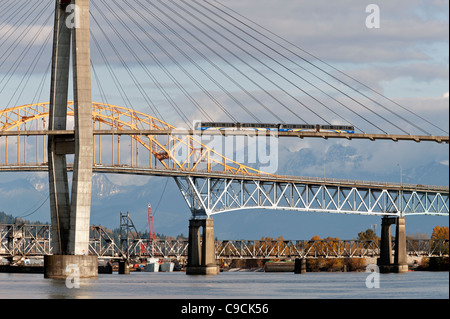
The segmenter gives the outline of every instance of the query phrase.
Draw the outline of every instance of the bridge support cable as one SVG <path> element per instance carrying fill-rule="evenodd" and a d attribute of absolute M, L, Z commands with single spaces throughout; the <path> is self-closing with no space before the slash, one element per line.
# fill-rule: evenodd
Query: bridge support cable
<path fill-rule="evenodd" d="M 248 110 L 248 108 L 241 102 L 213 77 L 202 67 L 196 62 L 168 37 L 158 29 L 144 16 L 136 9 L 136 14 L 140 15 L 142 19 L 146 21 L 150 25 L 163 37 L 181 54 L 193 65 L 199 70 L 212 82 L 232 100 L 237 104 L 250 116 L 259 123 L 261 122 L 257 116 Z M 144 10 L 148 12 L 156 20 L 186 45 L 188 46 L 212 66 L 230 81 L 248 95 L 252 95 L 248 91 L 237 82 L 221 68 L 220 68 L 218 64 L 214 62 L 198 49 L 184 37 L 161 19 L 150 10 L 144 7 Z M 223 106 L 214 98 L 215 102 L 224 113 L 234 121 L 237 122 L 237 119 Z M 188 30 L 184 29 L 191 37 L 198 39 L 197 37 Z M 126 0 L 124 1 L 131 7 L 132 7 Z M 178 26 L 183 27 L 174 21 Z"/>
<path fill-rule="evenodd" d="M 245 50 L 243 46 L 236 42 L 232 41 L 230 37 L 221 33 L 215 28 L 205 23 L 204 19 L 200 18 L 183 8 L 178 4 L 174 4 L 185 13 L 189 15 L 204 25 L 209 29 L 217 34 L 225 40 L 230 43 L 239 50 L 244 52 L 244 56 L 249 56 L 274 74 L 279 76 L 289 84 L 293 86 L 311 98 L 330 111 L 330 109 L 322 102 L 288 79 L 279 72 L 265 63 L 247 50 Z M 315 111 L 290 93 L 283 87 L 273 81 L 247 62 L 242 59 L 239 55 L 233 54 L 233 52 L 225 48 L 230 53 L 241 62 L 251 68 L 256 73 L 283 92 L 288 96 L 322 120 L 328 123 L 330 122 L 319 115 Z M 282 66 L 282 67 L 292 73 L 292 69 L 281 64 L 280 64 L 278 60 L 272 58 L 245 39 L 240 35 L 235 32 L 231 31 L 215 20 L 213 20 L 207 15 L 191 5 L 189 5 L 192 9 L 207 19 L 218 25 L 228 33 L 230 33 L 246 45 L 268 57 L 277 64 Z M 295 113 L 289 106 L 281 104 L 292 114 L 298 118 L 298 113 Z M 221 45 L 217 39 L 211 38 L 217 45 Z M 333 111 L 331 112 L 341 118 L 342 116 Z M 296 73 L 294 74 L 305 81 L 305 79 Z M 344 121 L 349 123 L 349 120 L 344 119 Z M 245 29 L 240 31 L 246 33 Z M 377 127 L 379 129 L 384 132 L 381 128 Z M 306 123 L 308 121 L 302 120 Z M 198 27 L 197 30 L 201 31 Z M 266 93 L 268 92 L 263 89 Z"/>
<path fill-rule="evenodd" d="M 52 38 L 52 31 L 50 31 L 44 41 L 37 53 L 35 55 L 24 75 L 17 86 L 9 101 L 6 105 L 19 105 L 22 95 L 27 87 L 31 77 L 33 74 L 41 58 L 43 53 L 47 47 L 47 46 Z M 13 99 L 17 93 L 17 97 L 14 103 L 12 103 Z M 20 87 L 21 89 L 19 93 Z"/>
<path fill-rule="evenodd" d="M 177 86 L 206 119 L 212 121 L 212 119 L 206 111 L 192 96 L 168 69 L 156 56 L 148 47 L 123 20 L 120 16 L 116 14 L 114 9 L 113 9 L 105 2 L 103 2 L 117 19 L 133 38 L 137 41 L 139 45 L 153 60 Z M 190 77 L 193 82 L 199 85 L 199 86 L 205 94 L 209 94 L 181 64 L 166 50 L 160 45 L 156 39 L 135 20 L 133 16 L 129 14 L 115 1 L 113 1 L 120 11 L 123 11 L 130 20 L 156 45 L 165 53 L 165 55 L 173 61 L 183 73 Z M 175 45 L 166 36 L 138 11 L 134 11 L 137 15 L 146 20 L 149 25 L 160 35 L 173 46 Z M 133 53 L 130 47 L 130 51 L 144 68 L 148 75 L 149 71 L 140 58 Z M 231 118 L 233 119 L 232 115 L 226 111 L 222 105 L 217 100 L 213 101 Z M 184 52 L 175 46 L 178 50 L 178 51 L 186 56 Z M 158 87 L 163 87 L 156 79 Z M 129 8 L 135 9 L 126 2 Z M 172 99 L 172 104 L 176 105 L 176 103 Z"/>
<path fill-rule="evenodd" d="M 412 115 L 416 118 L 432 126 L 445 134 L 449 134 L 448 131 L 444 130 L 425 118 L 407 108 L 390 98 L 377 91 L 365 84 L 361 81 L 340 70 L 317 56 L 307 51 L 299 46 L 269 30 L 260 24 L 244 16 L 217 0 L 214 0 L 218 5 L 216 5 L 207 0 L 204 0 L 204 2 L 215 8 L 245 27 L 253 31 L 257 34 L 268 40 L 272 43 L 282 48 L 326 75 L 332 78 L 358 94 L 368 99 L 374 103 L 380 106 L 385 110 L 397 116 L 402 120 L 428 135 L 432 135 L 421 126 L 406 119 L 393 111 L 391 107 L 383 105 L 358 89 L 319 66 L 286 46 L 275 39 L 277 39 L 302 52 L 349 79 L 387 101 L 391 103 Z M 296 65 L 312 75 L 316 78 L 322 80 L 325 84 L 327 82 L 300 65 L 294 61 L 290 60 Z M 264 42 L 258 41 L 274 52 L 275 51 L 272 46 L 262 43 Z M 328 83 L 332 87 L 341 93 L 345 93 L 342 91 Z M 228 12 L 218 7 L 219 4 L 228 11 Z M 279 52 L 280 55 L 284 56 Z"/>
<path fill-rule="evenodd" d="M 362 132 L 368 132 L 367 125 L 387 135 L 391 126 L 406 136 L 417 136 L 409 133 L 411 128 L 432 136 L 424 124 L 434 124 L 429 121 L 320 59 L 217 1 L 208 0 L 182 1 L 163 0 L 146 2 L 146 7 L 133 0 L 115 1 L 100 0 L 94 3 L 91 16 L 96 28 L 90 34 L 110 77 L 128 108 L 132 109 L 135 104 L 118 73 L 112 66 L 112 60 L 117 60 L 121 69 L 126 71 L 136 89 L 157 117 L 164 119 L 157 97 L 150 97 L 132 63 L 137 64 L 185 123 L 190 127 L 193 114 L 186 111 L 183 100 L 192 103 L 202 117 L 208 120 L 214 119 L 212 108 L 216 108 L 234 122 L 243 121 L 236 110 L 241 111 L 258 123 L 264 122 L 263 116 L 268 115 L 279 123 L 287 122 L 286 115 L 296 117 L 302 124 L 320 121 L 326 123 L 347 122 Z M 9 69 L 0 81 L 0 92 L 4 91 L 12 75 L 20 68 L 26 72 L 19 85 L 12 89 L 13 95 L 7 99 L 12 103 L 21 97 L 30 84 L 32 74 L 40 69 L 39 64 L 45 45 L 37 46 L 31 42 L 22 45 L 25 36 L 30 36 L 31 26 L 43 21 L 49 4 L 35 3 L 27 7 L 22 3 L 9 2 L 1 2 L 6 11 L 17 15 L 6 15 L 8 24 L 16 23 L 24 24 L 26 19 L 30 21 L 24 28 L 9 28 L 1 35 L 0 52 L 4 57 L 0 64 L 11 64 Z M 415 118 L 411 120 L 364 91 L 359 90 L 361 86 L 386 100 Z M 147 58 L 151 58 L 159 69 L 148 67 Z M 188 92 L 191 85 L 200 89 L 198 95 Z M 100 68 L 96 68 L 95 75 L 98 81 L 103 75 Z M 34 81 L 37 86 L 36 97 L 43 88 L 39 81 Z M 120 41 L 112 41 L 110 33 L 116 34 Z M 173 85 L 177 87 L 182 96 L 167 86 Z M 107 92 L 98 86 L 103 100 Z M 367 102 L 354 98 L 354 94 L 363 97 Z M 161 69 L 170 83 L 165 83 L 166 78 L 159 75 Z M 297 79 L 303 81 L 307 86 L 297 84 Z M 22 64 L 26 60 L 32 63 L 27 67 Z M 104 39 L 111 50 L 105 50 Z M 364 112 L 357 111 L 362 106 L 366 107 Z M 31 18 L 26 17 L 24 12 L 30 12 Z M 383 109 L 377 112 L 372 105 Z M 9 43 L 14 36 L 19 40 Z M 263 115 L 254 108 L 263 109 Z M 33 30 L 31 37 L 39 35 Z M 347 79 L 358 84 L 353 86 Z M 45 20 L 40 27 L 48 25 Z M 154 43 L 159 51 L 151 47 Z M 30 57 L 31 51 L 38 52 Z M 155 32 L 149 32 L 147 25 Z M 325 85 L 333 90 L 323 89 Z M 335 73 L 347 77 L 343 79 Z M 393 117 L 385 117 L 385 112 Z M 125 12 L 121 16 L 116 12 Z M 184 76 L 178 76 L 179 70 Z M 15 61 L 9 62 L 15 56 Z"/>
<path fill-rule="evenodd" d="M 155 114 L 164 120 L 164 116 L 162 116 L 155 104 L 149 97 L 137 79 L 131 67 L 129 67 L 124 58 L 120 54 L 115 46 L 101 26 L 101 24 L 93 15 L 93 20 L 109 43 L 116 55 L 119 59 L 140 92 L 144 99 Z M 184 122 L 188 125 L 189 120 L 184 112 L 175 104 L 170 96 L 152 73 L 130 48 L 124 39 L 120 37 L 122 43 L 127 47 L 129 52 L 133 55 L 146 73 L 177 113 Z M 109 65 L 110 74 L 115 72 L 100 46 L 96 40 L 96 46 L 102 56 L 103 61 Z M 121 86 L 120 82 L 116 76 L 114 76 L 116 84 L 116 86 Z M 113 27 L 111 23 L 106 18 L 105 20 L 112 29 Z M 129 102 L 129 99 L 123 88 L 121 90 L 126 97 Z M 118 34 L 118 30 L 114 28 L 113 33 Z M 104 17 L 102 10 L 98 9 L 101 15 Z M 95 3 L 93 7 L 97 7 Z M 95 39 L 94 34 L 93 37 Z"/>
<path fill-rule="evenodd" d="M 36 16 L 30 18 L 30 23 L 22 32 L 14 42 L 7 48 L 5 52 L 0 51 L 2 58 L 0 62 L 0 68 L 2 68 L 5 63 L 10 62 L 9 68 L 5 71 L 3 76 L 0 80 L 0 94 L 2 94 L 9 85 L 14 84 L 14 92 L 8 101 L 11 103 L 20 86 L 31 70 L 36 68 L 37 56 L 41 56 L 45 46 L 46 41 L 44 41 L 44 45 L 39 46 L 36 53 L 33 48 L 44 31 L 46 25 L 50 20 L 52 16 L 51 14 L 47 16 L 44 11 L 50 6 L 48 4 L 39 11 Z M 22 72 L 26 72 L 21 79 L 20 85 L 18 85 L 12 77 Z M 41 25 L 36 31 L 32 31 L 33 24 L 42 19 L 44 16 L 44 22 L 40 21 Z M 22 49 L 20 46 L 24 42 L 26 37 L 30 37 L 30 39 Z M 1 106 L 4 109 L 12 106 L 8 104 Z M 28 63 L 23 61 L 31 61 L 27 68 L 26 66 Z M 14 57 L 15 61 L 9 61 Z M 23 71 L 26 67 L 28 71 Z"/>
<path fill-rule="evenodd" d="M 105 32 L 98 22 L 94 15 L 91 14 L 92 19 L 97 25 L 100 29 L 103 35 L 121 63 L 123 68 L 125 69 L 135 85 L 140 91 L 146 101 L 150 105 L 152 105 L 152 102 L 149 102 L 149 99 L 136 77 L 134 75 L 130 68 L 125 61 L 118 51 L 113 42 L 107 36 Z M 128 95 L 116 77 L 116 81 L 127 101 L 130 108 L 134 109 Z M 97 41 L 96 47 L 102 52 L 101 46 L 99 46 Z M 95 38 L 91 30 L 90 35 Z M 103 52 L 101 56 L 106 58 Z M 109 62 L 106 63 L 109 64 Z"/>
<path fill-rule="evenodd" d="M 219 64 L 213 61 L 206 55 L 178 32 L 174 30 L 171 26 L 166 23 L 150 10 L 143 8 L 154 18 L 186 45 L 190 47 L 190 49 L 197 53 L 203 60 L 207 62 L 243 92 L 255 101 L 279 121 L 284 121 L 280 118 L 253 95 L 250 91 L 245 88 L 220 67 Z M 188 56 L 181 49 L 162 33 L 161 33 L 176 49 L 188 59 L 217 86 L 231 99 L 243 109 L 250 116 L 259 123 L 262 121 L 253 113 L 239 100 L 210 75 L 197 63 Z M 171 21 L 173 22 L 189 35 L 222 59 L 229 64 L 229 62 L 221 56 L 212 48 L 194 34 L 174 20 Z M 232 118 L 234 118 L 229 112 L 224 109 L 221 109 Z M 164 11 L 160 11 L 163 15 L 171 19 Z M 155 5 L 154 8 L 159 10 Z M 140 15 L 139 11 L 135 12 Z M 144 16 L 143 19 L 148 21 Z"/>
<path fill-rule="evenodd" d="M 188 77 L 196 86 L 200 88 L 202 92 L 210 98 L 212 102 L 218 106 L 232 121 L 237 122 L 236 118 L 229 112 L 226 109 L 195 77 L 187 71 L 185 67 L 167 50 L 148 32 L 141 27 L 136 21 L 133 16 L 129 15 L 116 1 L 112 1 L 129 17 L 154 44 L 158 46 L 163 53 Z M 201 105 L 187 91 L 183 86 L 151 52 L 149 49 L 124 22 L 119 16 L 115 15 L 114 11 L 104 1 L 104 3 L 133 37 L 147 53 L 151 54 L 152 57 L 157 63 L 174 82 L 178 87 L 200 112 L 208 120 L 212 121 L 211 117 Z M 202 68 L 160 30 L 149 20 L 127 2 L 125 1 L 129 8 L 135 10 L 136 15 L 140 16 L 157 33 L 169 43 L 194 66 L 198 69 L 221 89 L 226 91 L 211 75 Z"/>
<path fill-rule="evenodd" d="M 190 5 L 190 7 L 204 16 L 226 31 L 239 39 L 248 45 L 252 48 L 256 50 L 276 63 L 292 73 L 290 68 L 288 68 L 283 65 L 276 59 L 271 57 L 266 53 L 258 48 L 254 45 L 244 39 L 236 33 L 230 30 L 227 25 L 226 27 L 211 18 Z M 342 91 L 339 91 L 344 94 L 354 102 L 355 102 L 369 111 L 382 119 L 386 122 L 392 125 L 404 133 L 409 134 L 399 126 L 393 123 L 393 122 L 374 111 L 359 101 L 353 98 L 346 94 Z M 213 14 L 217 17 L 226 22 L 228 22 L 222 17 L 214 13 L 212 10 L 207 9 L 209 13 Z M 312 96 L 293 83 L 289 82 L 299 89 L 311 97 Z M 318 115 L 307 106 L 303 103 L 300 103 L 305 107 L 316 115 Z M 236 27 L 239 31 L 243 32 L 248 35 L 250 34 L 241 28 Z M 278 73 L 278 72 L 269 67 L 273 71 L 280 76 L 286 80 L 286 78 Z M 321 102 L 318 102 L 323 106 L 329 110 L 327 106 Z M 258 59 L 257 60 L 264 65 L 268 67 L 265 63 Z M 266 47 L 276 52 L 278 52 L 270 47 L 266 45 Z M 251 37 L 261 43 L 263 43 L 254 37 Z M 297 74 L 296 74 L 299 78 L 304 79 Z M 325 83 L 329 84 L 327 81 L 323 80 Z M 194 0 L 195 3 L 199 4 L 199 3 Z M 315 99 L 317 103 L 318 99 L 312 98 Z M 387 133 L 386 131 L 382 130 L 383 132 Z M 228 38 L 225 35 L 224 38 Z M 280 88 L 281 89 L 285 92 L 284 89 Z M 292 97 L 296 100 L 298 99 Z M 378 126 L 377 128 L 381 130 Z M 234 26 L 233 24 L 230 25 Z"/>
<path fill-rule="evenodd" d="M 17 9 L 16 10 L 15 6 L 24 6 L 27 4 L 11 0 L 6 0 L 1 2 L 0 7 L 0 19 L 6 23 L 9 23 L 8 18 L 4 18 L 9 16 L 9 20 L 13 18 L 17 12 L 23 12 L 23 10 Z M 15 14 L 10 14 L 11 9 L 14 13 Z M 3 36 L 0 36 L 1 41 Z M 1 48 L 1 43 L 0 46 Z"/>
<path fill-rule="evenodd" d="M 291 59 L 281 53 L 281 52 L 266 44 L 245 30 L 226 20 L 222 17 L 216 13 L 211 10 L 206 8 L 202 5 L 195 1 L 194 2 L 198 4 L 222 20 L 229 24 L 230 24 L 247 35 L 252 39 L 263 45 L 268 49 L 274 52 L 303 70 L 313 75 L 315 75 Z M 244 41 L 249 45 L 280 66 L 289 72 L 293 74 L 309 84 L 312 85 L 311 83 L 297 73 L 293 72 L 292 69 L 280 63 L 278 59 L 272 57 L 265 52 L 253 45 L 247 41 Z M 337 114 L 327 106 L 293 83 L 290 83 L 295 86 L 316 101 L 333 113 Z M 369 110 L 365 105 L 353 99 L 353 101 L 359 104 Z M 320 78 L 319 79 L 331 86 L 328 82 Z M 393 125 L 393 123 L 386 119 L 381 117 L 386 121 Z M 320 91 L 328 96 L 324 91 L 320 90 Z M 317 85 L 312 87 L 318 89 Z M 398 129 L 402 130 L 400 127 L 396 126 Z M 228 29 L 219 24 L 226 30 Z M 380 128 L 371 123 L 376 127 L 381 130 Z M 408 134 L 405 130 L 404 133 Z M 379 115 L 374 112 L 374 114 Z M 242 39 L 241 37 L 238 38 Z"/>
<path fill-rule="evenodd" d="M 191 5 L 187 4 L 191 8 L 223 29 L 227 31 L 240 40 L 252 49 L 260 53 L 267 58 L 283 69 L 294 75 L 315 88 L 318 89 L 318 87 L 314 85 L 309 81 L 282 63 L 277 59 L 272 57 L 257 47 L 249 41 L 244 39 L 244 37 L 232 31 L 222 24 L 217 22 L 217 19 L 211 19 L 208 14 L 203 13 Z M 298 85 L 292 80 L 289 79 L 280 72 L 270 66 L 261 59 L 257 58 L 256 55 L 252 54 L 245 50 L 246 53 L 276 75 L 323 107 L 328 111 L 332 113 L 345 122 L 354 125 L 330 108 L 323 102 Z M 302 102 L 297 100 L 297 98 L 280 88 L 285 93 L 306 108 L 320 119 L 329 123 L 329 122 L 314 111 Z M 228 24 L 230 23 L 224 19 L 224 18 L 196 1 L 192 1 L 199 6 L 207 10 L 211 14 Z M 258 42 L 262 43 L 260 40 L 251 35 L 245 30 L 238 28 L 237 29 L 247 36 L 250 36 L 250 40 L 255 40 Z M 278 51 L 268 47 L 270 49 L 278 53 Z M 244 49 L 240 46 L 239 46 L 242 50 Z M 329 98 L 330 95 L 326 94 Z M 320 92 L 324 93 L 326 92 L 322 91 Z"/>
<path fill-rule="evenodd" d="M 288 96 L 294 99 L 298 103 L 302 105 L 314 114 L 315 112 L 304 103 L 290 93 L 273 80 L 268 76 L 251 64 L 245 61 L 240 55 L 235 53 L 222 43 L 193 24 L 181 15 L 175 11 L 171 10 L 174 13 L 179 17 L 192 26 L 198 31 L 209 38 L 212 41 L 219 47 L 220 47 L 225 51 L 251 70 L 256 75 L 262 78 L 269 83 L 278 89 L 282 91 Z M 261 91 L 268 95 L 282 106 L 293 116 L 297 118 L 303 123 L 307 123 L 309 122 L 302 117 L 289 106 L 278 98 L 274 94 L 269 92 L 269 90 L 264 88 L 263 85 L 251 79 L 252 84 L 256 85 Z M 219 33 L 216 29 L 209 26 L 210 25 L 205 24 L 209 29 L 231 44 L 241 50 L 241 47 L 231 40 L 225 36 Z M 191 17 L 203 24 L 204 24 L 204 21 L 191 13 L 182 8 L 183 12 L 187 14 Z M 328 121 L 316 113 L 316 117 L 320 118 L 327 123 L 329 123 Z M 159 3 L 167 7 L 164 3 L 160 2 Z M 246 56 L 249 56 L 248 52 L 246 52 Z M 243 70 L 239 72 L 243 75 Z M 179 7 L 177 3 L 175 5 Z"/>
<path fill-rule="evenodd" d="M 14 6 L 10 6 L 10 7 L 0 11 L 0 18 L 3 22 L 2 33 L 0 36 L 0 49 L 6 44 L 8 44 L 10 38 L 20 39 L 23 34 L 27 33 L 27 28 L 23 29 L 20 35 L 15 35 L 15 33 L 19 31 L 18 28 L 14 28 L 14 24 L 21 24 L 28 20 L 30 22 L 30 15 L 32 12 L 36 12 L 39 5 L 39 3 L 30 4 L 25 2 L 19 2 L 15 1 L 15 4 L 19 7 L 15 10 Z M 18 45 L 17 41 L 16 43 L 11 43 L 5 53 L 9 51 L 13 45 Z M 27 11 L 24 7 L 28 7 Z M 31 27 L 31 23 L 28 27 Z"/>
<path fill-rule="evenodd" d="M 212 119 L 204 109 L 187 91 L 178 81 L 148 48 L 123 21 L 108 4 L 104 3 L 110 11 L 127 30 L 130 35 L 132 35 L 144 49 L 161 68 L 172 80 L 178 87 L 207 119 L 212 121 Z M 126 42 L 119 32 L 107 19 L 103 14 L 101 10 L 97 8 L 100 13 L 111 28 L 120 38 L 123 44 L 139 63 L 150 77 L 154 80 L 156 86 L 161 89 L 163 87 L 155 77 L 151 75 L 149 70 Z M 145 32 L 161 50 L 165 50 L 165 54 L 188 76 L 201 88 L 201 84 L 174 59 L 171 56 L 148 32 Z M 184 121 L 186 125 L 190 126 L 189 120 L 182 110 L 164 90 L 163 94 L 181 117 Z M 202 91 L 206 94 L 209 94 L 206 89 L 202 87 Z M 100 23 L 96 24 L 101 28 Z M 229 116 L 233 116 L 230 113 Z M 103 32 L 106 37 L 107 35 Z M 222 107 L 223 110 L 227 111 Z"/>
<path fill-rule="evenodd" d="M 35 23 L 43 16 L 43 12 L 45 8 L 38 11 L 39 5 L 38 1 L 31 5 L 23 1 L 20 8 L 13 13 L 12 12 L 9 16 L 3 23 L 5 26 L 3 30 L 2 35 L 0 35 L 0 50 L 5 45 L 9 45 L 2 54 L 3 61 L 0 64 L 1 68 L 7 60 L 11 55 L 16 48 L 20 45 L 27 35 L 29 36 L 34 23 Z M 19 25 L 28 21 L 28 26 L 21 28 L 17 28 L 13 26 Z M 28 10 L 24 10 L 24 6 L 28 6 Z M 11 23 L 9 29 L 6 29 L 9 23 Z M 33 12 L 38 14 L 32 16 Z M 17 41 L 9 41 L 13 39 Z"/>

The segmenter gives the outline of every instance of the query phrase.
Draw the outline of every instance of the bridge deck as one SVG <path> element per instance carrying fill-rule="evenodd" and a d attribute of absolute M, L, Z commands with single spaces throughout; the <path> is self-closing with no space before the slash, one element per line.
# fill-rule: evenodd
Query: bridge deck
<path fill-rule="evenodd" d="M 272 132 L 268 131 L 264 132 L 259 131 L 257 134 L 270 136 L 276 134 L 277 137 L 313 138 L 334 139 L 346 139 L 350 140 L 357 139 L 362 139 L 374 141 L 376 140 L 407 141 L 413 141 L 417 142 L 432 141 L 439 143 L 444 143 L 449 144 L 449 136 L 417 135 L 374 134 L 360 133 L 351 133 L 315 132 Z M 191 130 L 93 130 L 94 135 L 169 135 L 177 135 L 181 136 L 188 135 L 201 135 L 224 136 L 247 136 L 255 133 L 251 131 L 240 130 L 230 131 L 202 131 L 202 132 Z M 74 130 L 56 130 L 52 131 L 44 130 L 31 130 L 29 131 L 0 131 L 0 136 L 31 136 L 54 135 L 67 135 L 74 134 Z"/>
<path fill-rule="evenodd" d="M 125 164 L 121 165 L 95 164 L 93 168 L 93 172 L 102 173 L 127 174 L 148 175 L 166 177 L 188 177 L 227 179 L 270 182 L 285 183 L 299 183 L 313 185 L 319 185 L 336 186 L 350 188 L 356 187 L 358 188 L 387 189 L 395 191 L 411 191 L 437 193 L 449 193 L 449 187 L 417 184 L 406 184 L 370 181 L 363 181 L 340 179 L 326 178 L 304 177 L 278 175 L 238 174 L 228 174 L 217 171 L 205 171 L 199 170 L 191 171 L 176 169 L 167 169 L 139 167 L 135 167 Z M 48 171 L 47 163 L 41 164 L 16 164 L 0 165 L 0 171 Z M 68 163 L 68 170 L 72 170 L 73 166 Z"/>

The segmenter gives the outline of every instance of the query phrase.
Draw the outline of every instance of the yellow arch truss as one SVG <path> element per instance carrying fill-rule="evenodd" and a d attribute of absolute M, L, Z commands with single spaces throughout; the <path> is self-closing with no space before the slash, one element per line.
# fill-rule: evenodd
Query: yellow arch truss
<path fill-rule="evenodd" d="M 139 146 L 152 154 L 155 162 L 155 167 L 159 165 L 166 169 L 175 169 L 187 171 L 194 171 L 202 169 L 209 171 L 222 172 L 227 174 L 262 175 L 271 175 L 237 162 L 224 156 L 215 150 L 203 144 L 194 136 L 186 135 L 182 136 L 170 135 L 131 135 L 132 149 L 134 140 L 136 148 L 136 153 L 131 152 L 131 165 L 138 164 Z M 175 127 L 161 120 L 144 113 L 120 106 L 95 102 L 92 105 L 92 116 L 94 130 L 106 127 L 112 130 L 175 130 Z M 49 116 L 49 103 L 38 103 L 19 106 L 0 111 L 0 131 L 46 130 Z M 113 165 L 120 165 L 120 135 L 115 144 L 113 135 L 111 155 Z M 68 104 L 68 122 L 74 117 L 74 104 L 71 100 Z M 99 147 L 98 156 L 101 163 L 101 137 L 97 138 L 96 151 Z M 184 152 L 184 157 L 175 156 L 176 152 Z M 115 154 L 115 147 L 118 152 Z"/>

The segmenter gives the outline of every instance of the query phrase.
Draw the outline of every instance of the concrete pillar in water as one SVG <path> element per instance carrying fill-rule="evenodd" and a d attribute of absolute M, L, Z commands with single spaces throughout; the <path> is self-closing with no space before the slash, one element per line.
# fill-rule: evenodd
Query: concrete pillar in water
<path fill-rule="evenodd" d="M 306 258 L 299 258 L 295 259 L 294 273 L 299 274 L 303 274 L 307 272 L 306 267 Z"/>
<path fill-rule="evenodd" d="M 395 219 L 388 217 L 383 217 L 382 220 L 381 229 L 380 252 L 380 256 L 377 261 L 378 266 L 380 267 L 380 271 L 384 272 L 385 269 L 389 273 L 389 269 L 392 264 L 392 248 L 391 229 L 391 225 L 395 223 Z"/>
<path fill-rule="evenodd" d="M 201 265 L 201 246 L 200 227 L 199 223 L 194 221 L 195 220 L 191 220 L 189 226 L 188 259 L 188 267 L 197 267 Z"/>
<path fill-rule="evenodd" d="M 59 278 L 62 272 L 65 272 L 65 265 L 75 260 L 79 263 L 80 278 L 90 278 L 98 276 L 98 260 L 89 256 L 89 238 L 92 172 L 93 148 L 92 108 L 91 93 L 90 52 L 89 17 L 89 0 L 72 0 L 73 6 L 68 7 L 69 1 L 56 0 L 50 100 L 49 121 L 49 130 L 66 130 L 68 87 L 70 53 L 72 50 L 73 70 L 74 116 L 74 135 L 50 136 L 48 144 L 49 170 L 49 186 L 52 228 L 52 242 L 54 257 L 45 259 L 44 270 L 46 278 Z M 71 198 L 69 198 L 66 158 L 67 154 L 74 154 L 73 180 Z M 87 265 L 92 262 L 92 267 Z"/>
<path fill-rule="evenodd" d="M 76 270 L 76 276 L 79 276 L 79 278 L 98 278 L 98 257 L 95 255 L 86 256 L 76 255 L 45 255 L 44 258 L 44 278 L 61 279 L 66 279 L 69 275 L 73 275 L 73 271 Z"/>
<path fill-rule="evenodd" d="M 119 263 L 119 268 L 118 272 L 119 274 L 123 274 L 127 275 L 130 274 L 129 263 L 127 260 L 120 260 Z"/>
<path fill-rule="evenodd" d="M 395 245 L 394 262 L 395 272 L 402 273 L 408 272 L 407 256 L 406 239 L 405 218 L 401 217 L 396 219 L 396 234 Z"/>
<path fill-rule="evenodd" d="M 216 263 L 215 253 L 214 230 L 214 224 L 213 219 L 191 219 L 189 226 L 189 235 L 188 258 L 188 264 L 186 268 L 186 274 L 191 275 L 217 275 L 219 272 L 219 268 Z M 203 228 L 202 240 L 200 242 L 200 228 Z"/>
<path fill-rule="evenodd" d="M 380 272 L 385 273 L 395 272 L 400 273 L 408 272 L 406 244 L 405 218 L 401 217 L 390 218 L 385 216 L 382 220 L 382 229 L 380 247 L 380 256 L 377 261 L 377 263 L 380 268 Z M 391 232 L 390 228 L 392 224 L 396 224 L 396 232 L 395 245 L 394 260 L 392 260 L 392 245 Z"/>

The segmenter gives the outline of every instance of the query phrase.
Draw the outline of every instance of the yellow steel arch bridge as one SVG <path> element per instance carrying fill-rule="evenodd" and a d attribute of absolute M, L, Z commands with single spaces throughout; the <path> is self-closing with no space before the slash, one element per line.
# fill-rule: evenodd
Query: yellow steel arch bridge
<path fill-rule="evenodd" d="M 262 209 L 390 216 L 421 215 L 449 215 L 449 187 L 405 184 L 284 176 L 266 173 L 222 155 L 220 151 L 203 143 L 195 131 L 177 129 L 172 125 L 144 113 L 119 106 L 101 103 L 92 103 L 92 121 L 94 129 L 94 151 L 93 168 L 95 172 L 154 175 L 173 177 L 194 216 L 208 216 L 229 211 L 245 209 Z M 54 135 L 69 148 L 66 154 L 73 154 L 70 148 L 74 138 L 74 130 L 48 130 L 49 103 L 36 103 L 11 108 L 0 111 L 0 171 L 48 171 L 46 136 Z M 73 119 L 73 102 L 68 102 L 68 129 Z M 220 130 L 214 133 L 221 136 Z"/>
<path fill-rule="evenodd" d="M 174 126 L 147 114 L 119 106 L 101 103 L 92 103 L 92 116 L 94 129 L 96 152 L 93 165 L 101 166 L 107 157 L 109 161 L 108 165 L 122 167 L 128 165 L 132 167 L 146 166 L 150 168 L 175 169 L 187 172 L 193 172 L 201 168 L 206 171 L 217 171 L 228 174 L 255 175 L 270 175 L 227 158 L 214 149 L 202 143 L 195 136 L 184 134 L 182 130 L 178 133 L 170 134 L 176 130 Z M 8 108 L 0 112 L 0 133 L 4 140 L 0 147 L 0 164 L 10 165 L 15 162 L 18 166 L 41 165 L 46 164 L 46 141 L 45 136 L 49 134 L 66 135 L 65 131 L 47 132 L 47 124 L 49 113 L 49 103 L 37 103 Z M 68 122 L 73 118 L 74 112 L 73 108 L 74 104 L 71 100 L 68 104 Z M 125 142 L 129 148 L 125 151 L 120 137 L 128 134 L 131 138 Z M 17 146 L 12 155 L 10 149 L 11 142 Z M 28 137 L 36 135 L 35 143 L 31 144 Z M 102 148 L 102 144 L 108 144 L 108 156 L 105 156 L 105 147 Z M 140 162 L 140 156 L 146 158 L 147 164 Z M 105 142 L 105 135 L 109 135 L 109 142 Z M 143 150 L 152 155 L 143 156 Z M 124 160 L 124 151 L 127 156 L 127 165 Z"/>

